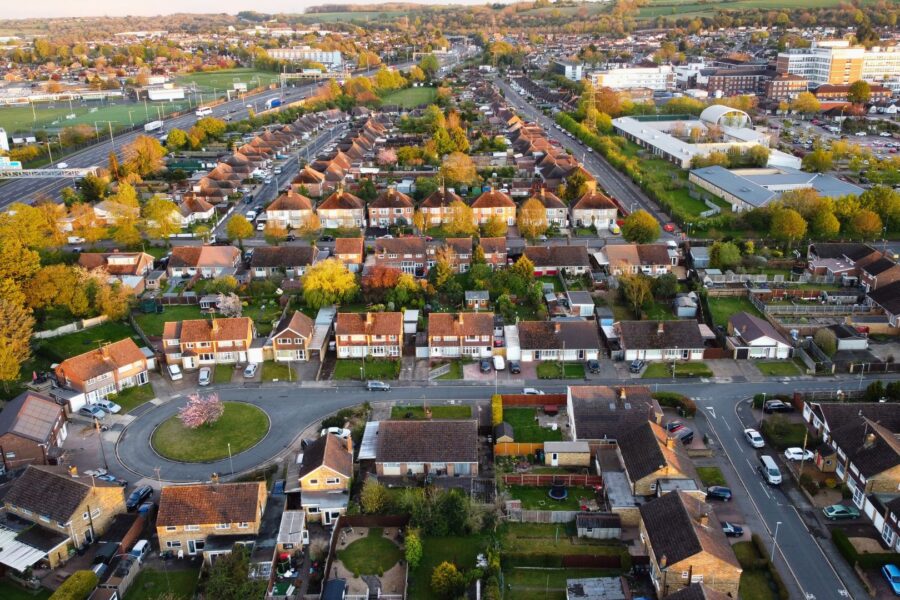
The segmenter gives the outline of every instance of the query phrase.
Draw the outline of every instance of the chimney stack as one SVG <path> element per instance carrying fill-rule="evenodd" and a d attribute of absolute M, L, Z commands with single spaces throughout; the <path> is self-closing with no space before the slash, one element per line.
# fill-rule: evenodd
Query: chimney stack
<path fill-rule="evenodd" d="M 627 398 L 627 394 L 625 386 L 620 389 L 619 395 L 619 399 L 624 402 Z"/>
<path fill-rule="evenodd" d="M 352 455 L 353 451 L 353 443 L 352 436 L 347 436 L 345 442 L 346 440 L 346 447 L 348 452 Z"/>
<path fill-rule="evenodd" d="M 657 335 L 659 335 L 660 336 L 664 334 L 664 322 L 660 321 L 659 323 L 658 321 Z"/>
<path fill-rule="evenodd" d="M 554 332 L 557 334 L 559 334 L 561 329 L 561 325 L 560 322 L 556 321 L 558 322 L 554 322 Z"/>
<path fill-rule="evenodd" d="M 109 344 L 103 344 L 99 349 L 102 357 L 105 359 L 110 359 Z"/>
<path fill-rule="evenodd" d="M 699 522 L 700 526 L 704 527 L 704 528 L 709 526 L 709 517 L 708 513 L 703 513 L 699 518 Z"/>
<path fill-rule="evenodd" d="M 874 433 L 870 433 L 865 436 L 864 449 L 868 449 L 872 448 L 875 444 L 876 440 L 876 436 Z"/>
<path fill-rule="evenodd" d="M 676 443 L 675 437 L 670 435 L 666 440 L 666 444 L 667 448 L 674 450 L 676 446 L 675 441 Z"/>

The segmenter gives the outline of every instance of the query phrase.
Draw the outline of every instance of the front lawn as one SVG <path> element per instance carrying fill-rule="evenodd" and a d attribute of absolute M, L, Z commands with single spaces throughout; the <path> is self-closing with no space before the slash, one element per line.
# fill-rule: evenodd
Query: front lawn
<path fill-rule="evenodd" d="M 477 555 L 485 550 L 488 540 L 487 535 L 469 535 L 471 536 L 423 537 L 423 557 L 418 567 L 410 572 L 408 596 L 409 600 L 430 600 L 435 598 L 430 586 L 431 572 L 442 562 L 446 561 L 457 565 L 460 571 L 465 571 L 474 568 Z"/>
<path fill-rule="evenodd" d="M 759 566 L 761 561 L 764 557 L 760 555 L 758 548 L 753 542 L 748 541 L 735 543 L 732 548 L 739 562 L 743 568 L 739 585 L 739 591 L 741 599 L 754 600 L 776 600 L 778 597 L 776 585 L 768 568 Z"/>
<path fill-rule="evenodd" d="M 344 549 L 337 552 L 338 557 L 354 575 L 381 575 L 395 565 L 402 556 L 402 551 L 395 543 L 383 536 L 383 528 L 369 528 L 368 535 L 353 542 Z"/>
<path fill-rule="evenodd" d="M 532 408 L 505 408 L 503 412 L 503 420 L 511 425 L 514 431 L 514 441 L 522 443 L 539 443 L 547 441 L 562 441 L 562 433 L 561 429 L 553 430 L 549 428 L 540 427 L 535 419 L 536 413 L 536 409 Z"/>
<path fill-rule="evenodd" d="M 739 312 L 746 312 L 752 315 L 762 318 L 762 315 L 746 296 L 717 297 L 709 296 L 707 300 L 714 325 L 727 327 L 729 317 Z"/>
<path fill-rule="evenodd" d="M 162 597 L 171 598 L 175 600 L 190 600 L 194 595 L 197 585 L 199 574 L 198 570 L 188 569 L 169 570 L 165 572 L 151 568 L 145 568 L 138 574 L 125 596 L 125 600 L 156 600 Z"/>
<path fill-rule="evenodd" d="M 470 419 L 472 415 L 472 411 L 470 406 L 462 405 L 437 405 L 428 407 L 431 412 L 431 418 L 436 419 Z M 426 418 L 423 406 L 418 405 L 414 406 L 393 406 L 391 412 L 391 419 L 403 419 L 422 420 Z"/>
<path fill-rule="evenodd" d="M 584 365 L 580 363 L 563 363 L 547 361 L 537 365 L 536 372 L 539 379 L 546 379 L 583 378 L 585 374 L 584 371 Z"/>
<path fill-rule="evenodd" d="M 561 500 L 554 500 L 549 497 L 548 492 L 550 488 L 546 487 L 516 486 L 510 486 L 508 490 L 513 499 L 522 500 L 522 508 L 528 510 L 576 511 L 580 509 L 581 503 L 580 498 L 596 499 L 596 494 L 592 488 L 586 487 L 569 487 L 567 499 Z"/>
<path fill-rule="evenodd" d="M 232 456 L 251 447 L 263 439 L 270 427 L 269 419 L 265 412 L 253 405 L 237 402 L 224 402 L 225 409 L 221 418 L 211 425 L 205 425 L 195 429 L 186 428 L 175 414 L 163 423 L 154 431 L 151 440 L 152 446 L 159 454 L 172 460 L 183 462 L 207 462 L 219 460 L 229 457 L 229 443 Z"/>
<path fill-rule="evenodd" d="M 234 371 L 234 366 L 229 364 L 218 364 L 214 366 L 213 381 L 216 384 L 226 384 L 231 382 Z"/>
<path fill-rule="evenodd" d="M 463 366 L 462 361 L 458 360 L 454 360 L 449 363 L 449 371 L 443 375 L 436 378 L 442 380 L 458 380 L 463 379 Z"/>
<path fill-rule="evenodd" d="M 705 363 L 699 362 L 676 362 L 675 377 L 712 377 L 713 373 Z M 641 378 L 665 378 L 672 377 L 672 363 L 668 362 L 654 362 L 648 364 Z"/>
<path fill-rule="evenodd" d="M 14 582 L 6 580 L 0 580 L 0 598 L 7 600 L 45 600 L 49 598 L 52 592 L 44 588 L 37 590 L 27 590 L 19 586 Z"/>
<path fill-rule="evenodd" d="M 142 313 L 138 312 L 134 313 L 134 320 L 147 336 L 162 336 L 164 324 L 170 321 L 180 321 L 194 319 L 206 318 L 207 315 L 202 314 L 199 305 L 165 305 L 162 313 Z"/>
<path fill-rule="evenodd" d="M 782 450 L 789 447 L 804 447 L 804 442 L 807 432 L 806 426 L 802 423 L 794 423 L 790 421 L 782 415 L 766 415 L 759 431 L 775 449 Z M 811 437 L 806 442 L 806 447 L 814 447 L 818 444 Z"/>
<path fill-rule="evenodd" d="M 796 364 L 790 360 L 782 361 L 762 361 L 754 363 L 761 373 L 768 376 L 776 377 L 801 375 L 801 373 Z"/>
<path fill-rule="evenodd" d="M 151 384 L 148 383 L 143 385 L 127 388 L 117 394 L 111 395 L 109 399 L 119 404 L 126 413 L 154 398 L 155 398 L 155 392 Z"/>
<path fill-rule="evenodd" d="M 726 481 L 722 472 L 718 467 L 696 467 L 696 469 L 703 485 L 707 487 L 712 486 L 723 486 L 727 485 Z"/>
<path fill-rule="evenodd" d="M 64 359 L 79 355 L 98 348 L 104 343 L 116 342 L 126 338 L 133 338 L 138 346 L 142 345 L 141 340 L 129 324 L 124 321 L 108 321 L 96 326 L 54 338 L 35 340 L 36 346 L 35 354 L 45 357 L 52 362 L 60 362 Z"/>
<path fill-rule="evenodd" d="M 290 381 L 294 379 L 294 377 L 288 364 L 279 362 L 267 361 L 262 364 L 262 369 L 261 378 L 263 382 L 280 381 Z"/>
<path fill-rule="evenodd" d="M 336 361 L 332 379 L 337 380 L 390 380 L 399 378 L 401 363 L 399 358 L 395 360 L 387 359 L 372 359 L 368 360 L 354 359 L 340 359 Z M 364 371 L 361 378 L 361 369 L 364 365 Z"/>

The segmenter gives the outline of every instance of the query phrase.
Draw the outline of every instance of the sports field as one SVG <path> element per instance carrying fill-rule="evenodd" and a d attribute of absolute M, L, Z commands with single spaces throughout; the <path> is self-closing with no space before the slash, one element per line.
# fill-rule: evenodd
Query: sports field
<path fill-rule="evenodd" d="M 176 77 L 176 82 L 186 87 L 195 86 L 199 92 L 204 93 L 216 91 L 216 95 L 224 95 L 224 90 L 233 88 L 233 83 L 244 83 L 248 84 L 248 90 L 269 85 L 278 81 L 278 73 L 259 71 L 248 68 L 235 69 L 190 73 Z"/>
<path fill-rule="evenodd" d="M 416 88 L 408 88 L 389 93 L 382 98 L 383 105 L 398 105 L 404 108 L 413 108 L 424 104 L 428 104 L 433 102 L 437 96 L 437 92 L 435 88 L 427 87 L 420 87 Z"/>
<path fill-rule="evenodd" d="M 182 101 L 137 103 L 120 101 L 115 104 L 94 101 L 81 103 L 73 101 L 71 110 L 68 102 L 59 102 L 34 105 L 34 112 L 30 106 L 18 107 L 0 107 L 0 127 L 13 134 L 19 132 L 23 133 L 38 130 L 56 131 L 73 125 L 86 124 L 93 127 L 96 121 L 101 134 L 109 129 L 106 121 L 114 121 L 113 126 L 115 130 L 156 120 L 160 117 L 164 118 L 174 112 L 188 107 L 188 100 Z M 73 114 L 74 118 L 70 119 L 66 117 Z"/>

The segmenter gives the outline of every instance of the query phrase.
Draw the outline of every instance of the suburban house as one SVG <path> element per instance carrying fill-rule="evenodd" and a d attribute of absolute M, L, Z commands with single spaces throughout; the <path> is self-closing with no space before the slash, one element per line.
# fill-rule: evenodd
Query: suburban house
<path fill-rule="evenodd" d="M 728 349 L 733 350 L 733 358 L 738 359 L 789 359 L 793 353 L 793 346 L 767 320 L 745 312 L 739 312 L 729 317 L 727 330 L 729 335 L 726 341 Z"/>
<path fill-rule="evenodd" d="M 679 490 L 668 493 L 640 506 L 640 539 L 650 558 L 650 574 L 652 583 L 662 598 L 694 583 L 702 583 L 713 589 L 737 599 L 742 569 L 735 556 L 712 507 L 690 494 Z"/>
<path fill-rule="evenodd" d="M 328 433 L 314 441 L 304 449 L 299 469 L 298 478 L 301 497 L 301 506 L 306 513 L 308 521 L 320 521 L 325 525 L 329 525 L 338 519 L 340 515 L 345 513 L 348 505 L 350 481 L 353 475 L 353 460 L 352 437 L 343 439 L 336 435 Z"/>
<path fill-rule="evenodd" d="M 287 230 L 299 229 L 305 226 L 313 214 L 313 204 L 309 198 L 294 191 L 288 191 L 278 196 L 266 209 L 267 224 L 276 224 Z"/>
<path fill-rule="evenodd" d="M 67 436 L 67 419 L 64 407 L 49 397 L 33 391 L 25 391 L 7 402 L 0 413 L 0 456 L 4 473 L 32 464 L 48 464 L 48 459 L 59 456 L 61 447 Z"/>
<path fill-rule="evenodd" d="M 812 244 L 808 247 L 808 270 L 813 274 L 833 277 L 840 280 L 842 285 L 848 286 L 858 284 L 860 277 L 860 269 L 866 265 L 880 259 L 884 256 L 866 243 L 844 243 L 840 242 L 830 243 L 823 242 Z"/>
<path fill-rule="evenodd" d="M 882 257 L 866 264 L 859 269 L 859 283 L 867 292 L 876 290 L 880 287 L 888 285 L 895 282 L 900 281 L 900 265 L 888 258 Z"/>
<path fill-rule="evenodd" d="M 464 357 L 479 358 L 490 357 L 492 353 L 493 337 L 493 324 L 494 316 L 492 312 L 470 313 L 437 313 L 433 312 L 428 315 L 428 327 L 427 331 L 429 352 L 429 356 L 434 359 Z"/>
<path fill-rule="evenodd" d="M 703 583 L 694 583 L 667 596 L 668 600 L 728 600 L 732 597 L 711 588 Z"/>
<path fill-rule="evenodd" d="M 358 273 L 362 268 L 364 257 L 364 241 L 362 237 L 352 238 L 342 238 L 340 237 L 335 239 L 334 246 L 334 257 L 341 261 L 352 273 Z"/>
<path fill-rule="evenodd" d="M 315 330 L 315 325 L 312 319 L 297 309 L 290 315 L 286 315 L 276 327 L 271 339 L 273 348 L 274 360 L 278 362 L 299 361 L 308 361 L 310 357 L 310 346 Z"/>
<path fill-rule="evenodd" d="M 507 241 L 505 237 L 493 237 L 487 238 L 481 237 L 478 243 L 484 254 L 486 264 L 493 269 L 507 266 Z"/>
<path fill-rule="evenodd" d="M 197 319 L 176 322 L 165 322 L 162 342 L 167 364 L 179 364 L 186 369 L 193 369 L 206 365 L 239 363 L 248 362 L 248 355 L 252 341 L 255 336 L 255 325 L 250 317 Z"/>
<path fill-rule="evenodd" d="M 201 197 L 195 196 L 186 196 L 177 206 L 177 212 L 173 212 L 173 220 L 177 220 L 180 225 L 184 228 L 196 223 L 206 222 L 212 220 L 215 213 L 215 207 Z"/>
<path fill-rule="evenodd" d="M 445 238 L 443 247 L 448 256 L 451 268 L 454 273 L 465 273 L 470 269 L 471 265 L 473 249 L 473 240 L 469 237 L 463 238 Z M 436 257 L 440 254 L 436 252 Z"/>
<path fill-rule="evenodd" d="M 399 312 L 369 312 L 365 313 L 338 313 L 335 328 L 337 358 L 357 358 L 370 356 L 377 358 L 398 358 L 402 355 L 403 332 L 403 315 Z"/>
<path fill-rule="evenodd" d="M 568 226 L 568 208 L 564 202 L 557 196 L 543 187 L 528 199 L 535 199 L 541 203 L 545 208 L 546 222 L 549 227 L 564 228 Z"/>
<path fill-rule="evenodd" d="M 410 197 L 398 191 L 392 186 L 381 192 L 368 206 L 369 226 L 385 228 L 394 225 L 405 226 L 411 225 L 413 220 L 414 204 Z"/>
<path fill-rule="evenodd" d="M 574 227 L 588 228 L 593 227 L 598 231 L 608 229 L 617 219 L 617 206 L 610 198 L 599 192 L 590 190 L 571 205 L 571 222 Z"/>
<path fill-rule="evenodd" d="M 307 268 L 316 262 L 319 251 L 315 246 L 303 246 L 287 245 L 285 246 L 262 246 L 254 249 L 250 263 L 250 270 L 253 278 L 266 278 L 276 275 L 285 275 L 291 279 L 298 278 L 305 274 Z"/>
<path fill-rule="evenodd" d="M 676 250 L 670 251 L 665 244 L 608 244 L 600 253 L 606 257 L 608 271 L 610 275 L 636 274 L 641 273 L 648 276 L 655 277 L 672 272 L 672 267 L 677 265 L 678 257 Z"/>
<path fill-rule="evenodd" d="M 107 253 L 82 253 L 78 255 L 78 265 L 90 271 L 98 269 L 103 269 L 110 275 L 120 278 L 128 276 L 144 276 L 152 270 L 154 259 L 152 255 L 142 252 L 122 252 L 115 251 Z"/>
<path fill-rule="evenodd" d="M 327 191 L 334 188 L 326 182 L 326 175 L 314 169 L 308 164 L 299 171 L 297 176 L 292 181 L 290 186 L 293 191 L 300 193 L 305 191 L 309 195 L 319 199 Z"/>
<path fill-rule="evenodd" d="M 491 217 L 496 217 L 509 226 L 514 226 L 516 217 L 516 204 L 506 193 L 488 188 L 471 205 L 474 221 L 476 225 L 482 225 L 487 223 Z"/>
<path fill-rule="evenodd" d="M 667 432 L 665 428 L 654 422 L 647 420 L 617 439 L 617 449 L 631 486 L 631 493 L 637 496 L 652 496 L 657 494 L 658 480 L 685 479 L 699 480 L 692 461 L 677 438 Z"/>
<path fill-rule="evenodd" d="M 61 467 L 29 465 L 19 478 L 14 481 L 3 499 L 3 504 L 7 513 L 38 526 L 41 532 L 38 558 L 46 558 L 51 568 L 55 568 L 69 560 L 74 551 L 94 541 L 105 532 L 117 515 L 125 512 L 125 499 L 124 488 L 117 483 L 98 480 L 92 477 L 78 476 Z"/>
<path fill-rule="evenodd" d="M 522 362 L 546 360 L 581 361 L 598 359 L 599 354 L 600 341 L 596 322 L 590 321 L 520 321 L 517 326 Z"/>
<path fill-rule="evenodd" d="M 433 260 L 433 256 L 429 256 L 430 250 L 424 238 L 418 237 L 403 237 L 390 239 L 376 239 L 373 256 L 376 266 L 393 268 L 418 277 L 425 277 L 429 260 Z"/>
<path fill-rule="evenodd" d="M 428 475 L 437 476 L 478 476 L 478 451 L 477 422 L 473 420 L 389 420 L 380 422 L 378 433 L 375 463 L 376 472 L 379 477 Z"/>
<path fill-rule="evenodd" d="M 463 202 L 462 198 L 456 194 L 453 189 L 449 189 L 442 187 L 432 193 L 421 202 L 420 209 L 426 218 L 426 227 L 436 227 L 447 223 L 451 220 L 453 211 L 450 206 L 457 201 Z"/>
<path fill-rule="evenodd" d="M 618 388 L 603 386 L 567 386 L 567 414 L 570 432 L 573 440 L 594 442 L 600 444 L 614 444 L 618 438 L 649 420 L 657 424 L 662 422 L 663 412 L 658 402 L 652 397 L 650 389 L 645 386 L 629 386 Z"/>
<path fill-rule="evenodd" d="M 93 205 L 93 210 L 95 218 L 106 225 L 115 225 L 122 217 L 128 217 L 136 219 L 140 217 L 140 208 L 129 206 L 110 200 L 103 200 Z"/>
<path fill-rule="evenodd" d="M 149 380 L 147 358 L 130 337 L 119 341 L 103 345 L 99 348 L 65 360 L 56 367 L 55 374 L 59 385 L 84 394 L 86 402 L 91 403 L 130 387 L 147 384 Z"/>
<path fill-rule="evenodd" d="M 524 254 L 534 265 L 535 276 L 552 275 L 562 272 L 568 275 L 580 275 L 591 272 L 590 260 L 586 247 L 580 246 L 525 246 Z"/>
<path fill-rule="evenodd" d="M 657 360 L 669 361 L 678 360 L 702 360 L 704 352 L 704 340 L 697 322 L 692 320 L 671 320 L 669 321 L 621 321 L 615 324 L 621 349 L 624 355 L 624 360 L 631 361 L 639 359 L 648 361 Z"/>
<path fill-rule="evenodd" d="M 467 309 L 472 311 L 488 309 L 490 305 L 489 292 L 486 290 L 467 290 L 464 294 L 465 304 Z"/>
<path fill-rule="evenodd" d="M 328 229 L 351 228 L 366 227 L 366 214 L 364 201 L 344 190 L 341 185 L 330 196 L 317 207 L 316 211 L 320 219 L 321 227 Z"/>
<path fill-rule="evenodd" d="M 900 282 L 897 282 L 880 288 L 867 294 L 867 300 L 870 304 L 881 308 L 885 313 L 891 327 L 900 327 Z"/>
<path fill-rule="evenodd" d="M 240 250 L 232 246 L 177 246 L 172 249 L 172 253 L 167 266 L 168 277 L 191 277 L 198 273 L 205 278 L 213 278 L 234 273 L 240 261 Z"/>
<path fill-rule="evenodd" d="M 212 542 L 249 541 L 258 534 L 267 498 L 266 485 L 264 481 L 239 483 L 216 483 L 167 486 L 161 489 L 156 524 L 160 550 L 173 552 L 177 555 L 188 555 L 205 554 L 205 560 L 212 560 L 212 554 L 228 554 L 231 550 L 231 545 L 221 551 L 222 544 L 216 543 L 216 552 L 204 552 L 207 544 Z"/>
<path fill-rule="evenodd" d="M 896 520 L 900 515 L 900 445 L 897 438 L 900 433 L 900 407 L 895 403 L 877 403 L 806 402 L 803 408 L 803 418 L 813 427 L 813 434 L 822 439 L 822 443 L 816 451 L 814 462 L 821 471 L 833 472 L 838 480 L 846 484 L 852 495 L 852 502 L 872 523 L 886 545 L 896 551 L 900 551 L 900 526 Z"/>

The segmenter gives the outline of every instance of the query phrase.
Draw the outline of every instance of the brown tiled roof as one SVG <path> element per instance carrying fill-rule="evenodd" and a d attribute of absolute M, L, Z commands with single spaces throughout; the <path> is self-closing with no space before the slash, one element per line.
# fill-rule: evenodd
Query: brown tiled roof
<path fill-rule="evenodd" d="M 335 238 L 334 254 L 337 256 L 344 255 L 357 255 L 362 256 L 364 248 L 364 240 L 360 237 L 355 238 Z"/>
<path fill-rule="evenodd" d="M 307 183 L 312 183 L 317 184 L 322 182 L 325 178 L 324 174 L 314 169 L 310 166 L 306 165 L 291 182 L 294 183 L 300 184 Z"/>
<path fill-rule="evenodd" d="M 371 312 L 367 313 L 338 313 L 335 328 L 335 335 L 402 335 L 403 321 L 403 315 L 399 312 Z"/>
<path fill-rule="evenodd" d="M 230 267 L 235 265 L 240 255 L 239 249 L 232 246 L 204 246 L 200 247 L 184 246 L 177 246 L 172 249 L 172 254 L 169 261 L 169 267 Z"/>
<path fill-rule="evenodd" d="M 537 267 L 590 267 L 590 262 L 587 250 L 584 246 L 527 246 L 524 250 L 524 255 Z"/>
<path fill-rule="evenodd" d="M 347 477 L 351 477 L 353 473 L 353 456 L 346 446 L 346 442 L 334 434 L 326 434 L 313 442 L 304 449 L 302 462 L 299 471 L 299 477 L 303 477 L 321 466 L 327 467 Z"/>
<path fill-rule="evenodd" d="M 284 268 L 299 267 L 311 265 L 315 261 L 318 251 L 316 247 L 312 246 L 285 246 L 271 247 L 263 246 L 255 249 L 251 259 L 251 267 L 273 268 L 279 267 Z"/>
<path fill-rule="evenodd" d="M 554 209 L 562 209 L 566 208 L 565 203 L 557 196 L 553 193 L 543 188 L 537 193 L 532 195 L 529 199 L 537 199 L 545 208 Z"/>
<path fill-rule="evenodd" d="M 446 238 L 444 241 L 447 247 L 451 248 L 456 255 L 463 254 L 467 254 L 471 255 L 473 250 L 473 241 L 471 237 L 467 237 L 463 238 Z"/>
<path fill-rule="evenodd" d="M 117 483 L 107 482 L 84 476 L 76 478 L 69 475 L 65 468 L 58 467 L 30 465 L 20 477 L 15 480 L 4 498 L 4 502 L 33 512 L 35 520 L 41 515 L 46 516 L 55 521 L 65 523 L 75 517 L 74 513 L 89 494 L 92 487 L 119 487 Z"/>
<path fill-rule="evenodd" d="M 572 401 L 572 413 L 571 418 L 575 427 L 574 435 L 576 440 L 588 440 L 615 439 L 640 424 L 649 420 L 655 420 L 662 415 L 658 402 L 652 398 L 649 387 L 643 386 L 627 386 L 623 388 L 614 388 L 606 386 L 570 386 L 569 391 Z"/>
<path fill-rule="evenodd" d="M 480 335 L 493 335 L 493 312 L 437 313 L 431 312 L 428 319 L 428 336 L 454 336 L 458 337 Z"/>
<path fill-rule="evenodd" d="M 289 191 L 278 196 L 266 209 L 267 212 L 272 211 L 312 211 L 312 203 L 309 198 L 293 191 Z"/>
<path fill-rule="evenodd" d="M 264 488 L 265 482 L 205 484 L 164 487 L 161 491 L 157 519 L 157 526 L 203 525 L 225 523 L 253 523 L 258 522 L 261 508 L 258 504 L 260 488 Z"/>
<path fill-rule="evenodd" d="M 459 201 L 463 201 L 461 197 L 455 193 L 444 188 L 445 189 L 438 189 L 428 196 L 421 204 L 422 207 L 432 208 L 447 207 L 454 202 Z"/>
<path fill-rule="evenodd" d="M 727 594 L 712 589 L 708 587 L 703 583 L 694 583 L 666 596 L 667 600 L 731 600 Z"/>
<path fill-rule="evenodd" d="M 288 330 L 302 336 L 307 339 L 311 338 L 313 334 L 315 326 L 313 320 L 302 312 L 298 310 L 289 315 L 286 315 L 275 328 L 275 337 L 279 337 L 283 333 Z"/>
<path fill-rule="evenodd" d="M 318 210 L 328 210 L 341 209 L 345 210 L 352 209 L 364 209 L 364 203 L 361 199 L 350 193 L 342 190 L 338 190 L 331 194 L 318 208 Z"/>
<path fill-rule="evenodd" d="M 379 426 L 376 456 L 376 462 L 478 462 L 477 439 L 477 422 L 473 420 L 405 420 L 403 421 L 381 421 Z"/>
<path fill-rule="evenodd" d="M 506 194 L 497 190 L 490 189 L 490 190 L 484 192 L 471 204 L 472 208 L 487 208 L 514 207 L 516 206 L 513 200 Z"/>
<path fill-rule="evenodd" d="M 829 429 L 831 438 L 865 477 L 869 478 L 894 467 L 900 463 L 900 457 L 894 436 L 900 433 L 900 405 L 893 403 L 858 403 L 848 404 L 823 402 L 818 405 L 823 418 Z M 873 433 L 874 439 L 866 438 Z"/>
<path fill-rule="evenodd" d="M 83 267 L 89 270 L 100 268 L 105 268 L 108 273 L 112 275 L 133 275 L 145 270 L 153 265 L 153 256 L 142 252 L 113 252 L 111 253 L 85 253 L 79 254 L 78 261 L 79 266 Z M 117 259 L 133 258 L 133 261 L 126 264 L 109 264 L 110 258 Z"/>
<path fill-rule="evenodd" d="M 615 325 L 618 329 L 622 347 L 626 349 L 668 349 L 672 348 L 695 349 L 704 347 L 704 341 L 697 322 L 692 320 L 672 320 L 670 321 L 621 321 Z"/>
<path fill-rule="evenodd" d="M 608 197 L 601 193 L 594 191 L 589 191 L 580 198 L 578 200 L 573 206 L 573 210 L 586 209 L 586 210 L 607 209 L 615 209 L 617 208 L 614 202 Z"/>
<path fill-rule="evenodd" d="M 179 322 L 166 322 L 164 326 L 163 339 L 179 339 L 181 343 L 204 341 L 244 340 L 248 337 L 252 337 L 253 320 L 245 316 L 235 318 L 221 318 L 209 320 L 202 319 L 186 320 Z"/>
<path fill-rule="evenodd" d="M 671 263 L 667 246 L 664 244 L 639 244 L 637 247 L 638 255 L 642 265 L 667 265 Z"/>
<path fill-rule="evenodd" d="M 57 368 L 57 372 L 65 375 L 68 379 L 86 381 L 99 375 L 113 371 L 136 362 L 145 360 L 145 356 L 131 338 L 126 338 L 65 360 Z"/>
<path fill-rule="evenodd" d="M 390 254 L 420 254 L 425 255 L 427 249 L 427 245 L 423 237 L 404 237 L 403 238 L 383 239 L 376 240 L 375 245 L 375 252 L 379 254 L 383 252 Z"/>
<path fill-rule="evenodd" d="M 195 213 L 204 213 L 212 209 L 213 205 L 198 197 L 190 196 L 184 198 L 179 208 L 180 213 L 186 216 Z"/>
<path fill-rule="evenodd" d="M 489 238 L 479 238 L 479 244 L 485 253 L 488 254 L 507 253 L 507 241 L 505 237 L 491 237 Z"/>
<path fill-rule="evenodd" d="M 389 188 L 379 193 L 375 200 L 370 203 L 370 208 L 412 208 L 414 204 L 411 198 L 393 188 Z"/>
<path fill-rule="evenodd" d="M 51 398 L 42 394 L 31 391 L 25 391 L 7 403 L 0 412 L 0 436 L 9 433 L 40 443 L 46 443 L 64 409 Z"/>
<path fill-rule="evenodd" d="M 730 315 L 728 323 L 732 326 L 734 333 L 746 341 L 752 341 L 764 336 L 766 336 L 777 342 L 781 342 L 782 344 L 789 345 L 788 341 L 766 320 L 743 311 Z"/>
<path fill-rule="evenodd" d="M 678 490 L 666 494 L 640 506 L 641 517 L 644 523 L 654 555 L 658 558 L 665 555 L 669 564 L 673 565 L 704 551 L 731 565 L 735 570 L 740 571 L 740 566 L 715 514 L 709 505 L 682 491 Z M 708 517 L 707 525 L 701 525 L 701 518 L 704 514 Z"/>
<path fill-rule="evenodd" d="M 596 323 L 592 321 L 520 321 L 518 325 L 520 348 L 528 350 L 553 349 L 599 349 L 599 336 Z"/>

